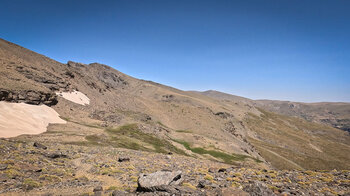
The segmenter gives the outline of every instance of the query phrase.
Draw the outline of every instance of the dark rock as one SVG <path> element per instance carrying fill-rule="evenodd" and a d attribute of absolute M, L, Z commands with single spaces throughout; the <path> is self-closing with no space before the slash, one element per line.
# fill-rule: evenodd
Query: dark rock
<path fill-rule="evenodd" d="M 217 171 L 220 172 L 226 172 L 227 171 L 226 168 L 221 168 Z"/>
<path fill-rule="evenodd" d="M 201 182 L 200 180 L 197 186 L 197 188 L 203 189 L 203 187 L 204 189 L 206 185 L 206 181 L 205 180 L 201 180 Z"/>
<path fill-rule="evenodd" d="M 58 158 L 67 158 L 67 155 L 60 153 L 53 153 L 51 154 L 50 154 L 45 155 L 49 158 L 55 159 Z"/>
<path fill-rule="evenodd" d="M 76 76 L 70 71 L 66 71 L 65 74 L 66 75 L 70 77 L 70 78 L 74 78 Z"/>
<path fill-rule="evenodd" d="M 57 97 L 54 93 L 37 91 L 28 90 L 26 91 L 13 91 L 2 89 L 0 89 L 0 101 L 5 101 L 17 103 L 23 102 L 28 104 L 32 104 L 36 105 L 43 104 L 50 106 L 58 104 Z"/>
<path fill-rule="evenodd" d="M 0 101 L 3 101 L 7 99 L 9 92 L 4 90 L 1 90 L 0 88 Z"/>
<path fill-rule="evenodd" d="M 157 171 L 157 172 L 149 174 L 140 174 L 139 178 L 138 179 L 138 184 L 137 191 L 142 192 L 165 191 L 171 185 L 179 185 L 183 180 L 182 172 L 180 171 L 173 171 L 175 172 L 169 171 Z"/>
<path fill-rule="evenodd" d="M 37 142 L 34 142 L 33 146 L 37 148 L 40 148 L 45 150 L 48 148 L 46 146 Z"/>
<path fill-rule="evenodd" d="M 215 115 L 220 117 L 224 119 L 230 118 L 234 116 L 233 115 L 229 113 L 225 112 L 219 112 L 215 113 Z"/>
<path fill-rule="evenodd" d="M 126 157 L 119 157 L 118 160 L 118 162 L 125 162 L 130 161 L 130 158 Z"/>

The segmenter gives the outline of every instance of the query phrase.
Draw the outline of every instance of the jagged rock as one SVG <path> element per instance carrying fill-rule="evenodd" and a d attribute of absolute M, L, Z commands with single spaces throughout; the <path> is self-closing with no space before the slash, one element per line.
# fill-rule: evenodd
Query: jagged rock
<path fill-rule="evenodd" d="M 167 186 L 174 185 L 179 185 L 183 180 L 182 171 L 157 171 L 157 172 L 149 174 L 140 174 L 139 178 L 138 179 L 138 184 L 137 191 L 151 192 L 156 191 L 166 191 L 166 189 L 170 187 Z"/>
<path fill-rule="evenodd" d="M 74 73 L 73 73 L 70 71 L 66 71 L 65 74 L 66 75 L 70 77 L 70 78 L 74 78 L 75 77 Z"/>
<path fill-rule="evenodd" d="M 130 161 L 130 158 L 126 157 L 119 157 L 118 160 L 118 162 L 123 162 Z"/>
<path fill-rule="evenodd" d="M 48 148 L 46 146 L 37 142 L 34 142 L 33 146 L 37 148 L 40 148 L 45 150 Z"/>
<path fill-rule="evenodd" d="M 219 112 L 215 113 L 215 115 L 220 117 L 224 119 L 230 118 L 234 116 L 233 115 L 229 113 L 225 112 Z"/>
<path fill-rule="evenodd" d="M 60 153 L 53 153 L 51 154 L 50 154 L 45 155 L 49 158 L 55 159 L 58 158 L 67 158 L 67 155 Z"/>
<path fill-rule="evenodd" d="M 72 61 L 68 61 L 67 64 L 69 67 L 82 67 L 87 66 L 85 64 L 81 63 L 74 62 Z"/>
<path fill-rule="evenodd" d="M 37 91 L 28 90 L 26 91 L 12 91 L 4 89 L 0 89 L 0 101 L 5 101 L 17 103 L 24 102 L 24 103 L 36 105 L 43 104 L 50 106 L 58 104 L 57 97 L 54 93 Z"/>
<path fill-rule="evenodd" d="M 201 188 L 199 189 L 205 188 L 207 184 L 205 180 L 202 180 L 198 182 L 197 188 Z"/>

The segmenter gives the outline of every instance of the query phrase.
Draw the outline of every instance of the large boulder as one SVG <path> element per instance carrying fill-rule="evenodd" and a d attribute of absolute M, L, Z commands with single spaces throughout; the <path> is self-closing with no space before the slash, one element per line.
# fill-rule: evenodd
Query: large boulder
<path fill-rule="evenodd" d="M 157 172 L 149 174 L 140 174 L 139 178 L 138 179 L 138 186 L 137 191 L 149 192 L 158 191 L 167 191 L 168 187 L 171 186 L 179 185 L 183 180 L 183 176 L 181 171 L 157 171 Z"/>

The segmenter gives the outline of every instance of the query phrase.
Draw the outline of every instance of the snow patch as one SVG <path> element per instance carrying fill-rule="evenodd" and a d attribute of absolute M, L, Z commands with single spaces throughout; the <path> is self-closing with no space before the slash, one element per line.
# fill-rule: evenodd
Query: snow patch
<path fill-rule="evenodd" d="M 60 118 L 58 113 L 53 109 L 45 105 L 33 105 L 22 103 L 11 103 L 3 101 L 0 101 L 0 138 L 6 138 L 15 137 L 24 134 L 39 134 L 45 132 L 49 123 L 65 124 L 67 122 Z"/>
<path fill-rule="evenodd" d="M 57 92 L 56 94 L 72 102 L 83 105 L 89 105 L 90 103 L 90 99 L 84 94 L 78 91 L 73 90 L 75 91 L 71 92 Z"/>

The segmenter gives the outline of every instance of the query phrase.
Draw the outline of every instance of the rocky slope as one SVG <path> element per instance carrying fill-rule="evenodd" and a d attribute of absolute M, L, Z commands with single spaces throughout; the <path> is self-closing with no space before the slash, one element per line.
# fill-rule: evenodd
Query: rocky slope
<path fill-rule="evenodd" d="M 311 122 L 321 123 L 327 125 L 346 131 L 350 131 L 350 103 L 336 102 L 305 103 L 297 102 L 286 101 L 270 100 L 253 100 L 242 97 L 237 96 L 212 90 L 202 92 L 194 91 L 193 92 L 201 94 L 216 99 L 229 101 L 244 102 L 269 111 L 280 114 L 294 117 L 298 117 Z"/>
<path fill-rule="evenodd" d="M 241 97 L 237 100 L 224 100 L 211 97 L 194 92 L 186 92 L 149 81 L 139 80 L 124 74 L 108 66 L 96 63 L 86 64 L 71 62 L 63 64 L 4 40 L 0 40 L 0 97 L 2 101 L 15 102 L 24 102 L 30 104 L 46 104 L 58 112 L 67 124 L 51 124 L 46 132 L 38 135 L 24 135 L 14 138 L 1 140 L 1 157 L 0 178 L 2 182 L 0 189 L 2 194 L 24 194 L 35 195 L 49 193 L 66 195 L 92 193 L 95 188 L 94 194 L 146 194 L 214 195 L 251 194 L 256 193 L 265 195 L 280 194 L 310 194 L 318 192 L 346 194 L 349 188 L 349 163 L 350 137 L 348 133 L 331 127 L 269 112 L 259 108 L 249 100 Z M 152 193 L 144 192 L 138 180 L 139 176 L 166 169 L 164 170 L 181 171 L 181 183 L 171 184 L 173 180 L 168 180 L 157 188 L 152 188 Z M 61 92 L 73 92 L 77 91 L 87 96 L 90 104 L 77 104 L 55 94 Z M 289 169 L 289 171 L 281 171 L 277 169 Z M 306 170 L 319 170 L 313 173 Z"/>

